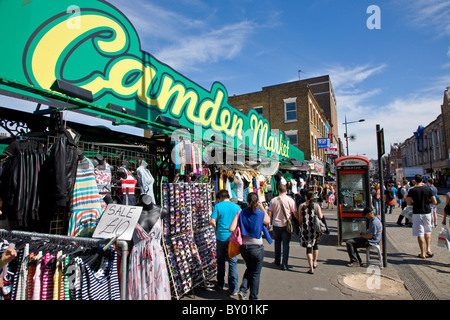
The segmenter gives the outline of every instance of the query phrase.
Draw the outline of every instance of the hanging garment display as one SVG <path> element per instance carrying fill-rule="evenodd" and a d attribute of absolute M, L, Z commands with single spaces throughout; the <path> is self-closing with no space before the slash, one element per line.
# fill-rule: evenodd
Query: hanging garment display
<path fill-rule="evenodd" d="M 201 183 L 163 183 L 162 191 L 163 206 L 169 210 L 169 214 L 164 219 L 164 246 L 171 278 L 171 285 L 174 297 L 178 298 L 215 275 L 217 269 L 216 256 L 216 242 L 214 229 L 209 223 L 209 217 L 212 211 L 210 185 Z"/>
<path fill-rule="evenodd" d="M 52 242 L 47 239 L 36 239 L 35 236 L 27 237 L 10 236 L 8 231 L 0 230 L 1 235 L 3 239 L 0 243 L 0 256 L 10 243 L 15 243 L 15 248 L 19 256 L 8 264 L 6 274 L 0 274 L 4 282 L 3 289 L 0 293 L 1 299 L 8 300 L 120 300 L 120 292 L 117 262 L 118 254 L 116 250 L 112 248 L 105 249 L 98 245 L 98 240 L 89 245 L 62 244 L 57 242 Z M 43 238 L 48 238 L 53 235 L 43 235 Z"/>
<path fill-rule="evenodd" d="M 124 177 L 120 179 L 121 183 L 121 186 L 123 197 L 122 203 L 126 205 L 135 205 L 136 203 L 135 193 L 135 189 L 137 182 L 136 178 L 134 177 L 128 169 L 122 166 L 118 170 L 126 174 L 125 175 Z"/>
<path fill-rule="evenodd" d="M 141 165 L 137 168 L 136 173 L 137 171 L 137 181 L 141 188 L 142 188 L 141 193 L 141 194 L 145 194 L 149 195 L 152 199 L 152 203 L 157 203 L 156 202 L 153 190 L 153 185 L 155 181 L 151 173 L 147 168 L 148 165 L 146 161 L 142 160 Z"/>
<path fill-rule="evenodd" d="M 164 253 L 161 246 L 162 226 L 161 218 L 157 222 L 148 234 L 138 223 L 133 235 L 133 246 L 130 252 L 128 277 L 127 286 L 127 300 L 171 300 L 171 295 L 169 278 Z"/>
<path fill-rule="evenodd" d="M 11 226 L 16 229 L 28 229 L 38 224 L 40 219 L 39 212 L 39 203 L 40 205 L 39 193 L 40 171 L 46 157 L 42 142 L 31 140 L 21 141 L 17 140 L 10 144 L 4 151 L 7 157 L 3 164 L 0 184 L 1 188 L 0 195 L 3 200 L 3 206 L 2 210 L 5 216 L 0 218 L 7 217 Z"/>
<path fill-rule="evenodd" d="M 107 204 L 104 200 L 105 196 L 111 193 L 111 186 L 112 176 L 111 167 L 105 160 L 104 163 L 95 167 L 94 172 L 100 198 L 102 211 L 106 208 Z"/>
<path fill-rule="evenodd" d="M 94 167 L 92 163 L 89 159 L 84 157 L 79 161 L 75 184 L 71 193 L 70 206 L 70 214 L 71 212 L 68 231 L 68 235 L 73 237 L 78 236 L 87 237 L 91 237 L 94 231 L 102 212 L 99 193 L 95 178 Z"/>

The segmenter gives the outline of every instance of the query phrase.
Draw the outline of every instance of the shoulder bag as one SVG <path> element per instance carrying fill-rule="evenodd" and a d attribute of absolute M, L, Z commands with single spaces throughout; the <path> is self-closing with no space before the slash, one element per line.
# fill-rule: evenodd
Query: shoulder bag
<path fill-rule="evenodd" d="M 313 228 L 315 232 L 323 233 L 326 232 L 327 229 L 324 223 L 321 221 L 316 213 L 315 209 L 314 211 L 313 220 Z"/>
<path fill-rule="evenodd" d="M 296 220 L 294 216 L 293 219 L 288 219 L 285 209 L 280 197 L 277 197 L 278 200 L 283 213 L 285 218 L 287 221 L 287 226 L 286 231 L 290 234 L 298 234 L 299 232 L 299 227 L 298 222 L 296 225 L 295 222 L 292 220 Z"/>

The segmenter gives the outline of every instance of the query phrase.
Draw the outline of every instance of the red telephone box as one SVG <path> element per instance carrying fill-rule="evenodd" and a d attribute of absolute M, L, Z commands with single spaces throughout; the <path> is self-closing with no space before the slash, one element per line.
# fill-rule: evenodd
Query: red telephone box
<path fill-rule="evenodd" d="M 338 237 L 339 243 L 342 243 L 349 239 L 356 237 L 362 232 L 366 231 L 367 227 L 367 219 L 363 217 L 363 209 L 367 206 L 371 206 L 370 196 L 369 173 L 369 159 L 359 156 L 347 156 L 335 159 L 337 179 L 337 191 Z"/>

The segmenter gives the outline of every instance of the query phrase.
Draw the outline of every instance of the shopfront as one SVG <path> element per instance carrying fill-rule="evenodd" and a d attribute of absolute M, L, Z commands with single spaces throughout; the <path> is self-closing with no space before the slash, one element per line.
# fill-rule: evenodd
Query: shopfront
<path fill-rule="evenodd" d="M 71 243 L 80 238 L 92 240 L 93 245 L 103 245 L 111 260 L 119 263 L 108 283 L 118 286 L 118 277 L 122 276 L 120 292 L 103 298 L 108 299 L 148 299 L 179 298 L 199 285 L 203 285 L 215 275 L 215 234 L 208 222 L 217 189 L 226 187 L 227 176 L 239 172 L 247 181 L 246 187 L 263 195 L 270 190 L 270 177 L 277 171 L 280 160 L 292 158 L 304 161 L 303 153 L 275 130 L 271 130 L 267 120 L 255 112 L 245 115 L 228 104 L 226 88 L 219 82 L 213 83 L 210 90 L 206 90 L 143 50 L 138 35 L 128 19 L 115 7 L 103 1 L 78 1 L 75 7 L 72 1 L 33 0 L 23 4 L 19 1 L 1 1 L 0 6 L 0 43 L 9 49 L 0 51 L 0 94 L 36 103 L 36 110 L 32 113 L 15 110 L 14 105 L 1 110 L 1 126 L 10 134 L 1 142 L 7 145 L 7 157 L 2 157 L 2 178 L 3 218 L 7 218 L 8 228 L 0 234 L 3 251 L 9 242 L 27 239 L 26 232 L 39 233 L 47 242 L 65 241 Z M 145 214 L 159 213 L 161 245 L 154 248 L 163 252 L 163 264 L 167 274 L 167 281 L 155 282 L 146 294 L 140 295 L 132 268 L 152 258 L 137 249 L 143 240 L 133 237 L 128 255 L 116 244 L 122 239 L 92 239 L 96 225 L 108 203 L 143 207 Z M 63 121 L 63 112 L 77 112 L 84 115 L 86 125 L 93 116 L 109 121 L 116 126 L 132 126 L 145 129 L 149 136 L 138 137 Z M 94 292 L 87 290 L 56 298 L 87 299 L 97 297 Z M 76 193 L 84 187 L 79 183 L 83 177 L 89 180 L 89 195 Z M 139 221 L 136 228 L 141 236 L 149 236 L 141 228 Z M 154 295 L 155 291 L 170 292 L 163 296 Z M 94 200 L 87 205 L 84 201 L 85 196 Z M 18 193 L 27 196 L 27 201 L 17 197 Z M 58 228 L 52 228 L 56 220 L 61 222 Z M 20 181 L 19 186 L 11 181 Z"/>

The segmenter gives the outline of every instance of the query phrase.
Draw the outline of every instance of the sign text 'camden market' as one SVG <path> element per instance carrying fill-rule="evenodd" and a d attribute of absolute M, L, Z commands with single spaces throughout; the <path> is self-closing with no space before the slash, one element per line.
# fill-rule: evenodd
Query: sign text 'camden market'
<path fill-rule="evenodd" d="M 154 120 L 160 115 L 176 120 L 181 127 L 190 128 L 200 125 L 205 130 L 212 130 L 225 136 L 225 140 L 231 138 L 235 140 L 234 145 L 238 146 L 243 143 L 251 148 L 284 158 L 302 158 L 302 152 L 271 130 L 268 121 L 252 109 L 247 116 L 228 104 L 228 95 L 224 86 L 216 81 L 209 92 L 141 49 L 139 37 L 128 19 L 116 8 L 105 1 L 81 0 L 76 2 L 65 0 L 54 0 L 12 1 L 0 0 L 0 42 L 5 50 L 0 50 L 0 76 L 19 81 L 39 88 L 50 89 L 57 78 L 92 92 L 95 104 L 105 108 L 109 104 L 121 106 L 140 118 Z M 99 112 L 89 111 L 92 116 L 103 117 Z M 135 124 L 145 129 L 151 129 L 145 124 Z M 48 98 L 41 96 L 42 102 L 50 103 Z M 0 87 L 4 93 L 6 88 Z M 252 133 L 250 138 L 248 132 Z"/>

